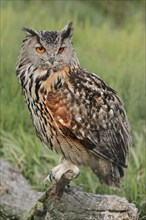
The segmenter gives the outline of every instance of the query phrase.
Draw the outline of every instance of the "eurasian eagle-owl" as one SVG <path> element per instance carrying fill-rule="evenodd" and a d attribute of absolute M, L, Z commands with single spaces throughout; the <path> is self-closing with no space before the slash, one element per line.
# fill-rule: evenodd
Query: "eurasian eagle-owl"
<path fill-rule="evenodd" d="M 71 21 L 62 31 L 38 31 L 26 28 L 22 29 L 26 32 L 26 35 L 17 62 L 16 72 L 21 84 L 27 105 L 29 109 L 33 124 L 38 137 L 50 148 L 63 155 L 58 165 L 52 170 L 48 178 L 58 181 L 65 172 L 69 170 L 73 171 L 73 178 L 77 177 L 80 171 L 79 168 L 82 164 L 91 167 L 92 171 L 98 176 L 101 182 L 115 188 L 120 187 L 120 179 L 124 174 L 123 168 L 126 168 L 126 157 L 129 150 L 130 142 L 129 126 L 124 108 L 122 103 L 115 91 L 96 75 L 85 70 L 80 64 L 71 42 L 71 38 L 73 33 L 73 25 Z"/>

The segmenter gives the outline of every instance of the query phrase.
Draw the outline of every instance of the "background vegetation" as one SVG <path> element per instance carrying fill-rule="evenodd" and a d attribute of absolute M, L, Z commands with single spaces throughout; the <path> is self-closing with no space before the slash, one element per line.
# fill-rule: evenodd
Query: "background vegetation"
<path fill-rule="evenodd" d="M 145 101 L 145 81 L 144 72 L 145 64 L 144 37 L 145 31 L 144 16 L 144 5 L 145 1 L 127 1 L 114 1 L 110 0 L 98 1 L 60 1 L 39 1 L 35 0 L 19 1 L 8 1 L 1 0 L 1 25 L 0 29 L 1 37 L 1 58 L 0 62 L 1 66 L 1 92 L 0 96 L 1 100 L 1 156 L 10 161 L 20 168 L 33 187 L 39 190 L 44 190 L 42 180 L 46 177 L 53 166 L 56 165 L 59 157 L 55 153 L 50 151 L 40 143 L 36 136 L 26 107 L 24 103 L 20 87 L 15 72 L 15 65 L 24 34 L 20 29 L 24 26 L 36 29 L 62 29 L 69 21 L 73 20 L 75 28 L 73 40 L 81 65 L 87 69 L 96 73 L 111 86 L 118 91 L 119 95 L 123 99 L 131 126 L 131 131 L 133 139 L 133 145 L 129 157 L 129 166 L 125 173 L 125 177 L 122 182 L 123 188 L 119 191 L 114 191 L 105 186 L 101 185 L 97 179 L 88 168 L 82 168 L 80 177 L 71 183 L 73 184 L 82 185 L 85 190 L 96 193 L 109 194 L 115 194 L 126 197 L 129 201 L 135 203 L 139 210 L 140 219 L 146 219 L 146 190 L 145 186 L 146 182 L 145 167 L 145 134 L 146 132 L 144 122 L 146 110 Z"/>

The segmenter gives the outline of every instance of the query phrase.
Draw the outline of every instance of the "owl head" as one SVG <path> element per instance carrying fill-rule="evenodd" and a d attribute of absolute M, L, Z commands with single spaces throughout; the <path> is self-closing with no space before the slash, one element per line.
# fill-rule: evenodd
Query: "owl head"
<path fill-rule="evenodd" d="M 38 31 L 27 28 L 23 28 L 23 32 L 24 30 L 26 34 L 26 37 L 23 42 L 23 46 L 21 51 L 20 53 L 21 61 L 21 65 L 24 60 L 25 63 L 28 62 L 35 66 L 39 68 L 46 69 L 52 69 L 55 71 L 57 71 L 63 68 L 64 66 L 69 65 L 73 62 L 78 62 L 78 60 L 76 56 L 76 54 L 72 46 L 71 39 L 71 38 L 73 34 L 73 24 L 71 21 L 63 30 L 59 31 Z"/>

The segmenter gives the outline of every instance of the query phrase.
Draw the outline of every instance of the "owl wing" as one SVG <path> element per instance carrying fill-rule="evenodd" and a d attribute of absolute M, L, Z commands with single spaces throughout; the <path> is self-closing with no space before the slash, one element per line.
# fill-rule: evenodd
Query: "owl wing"
<path fill-rule="evenodd" d="M 59 78 L 54 87 L 54 91 L 50 92 L 47 97 L 47 102 L 46 104 L 58 128 L 62 135 L 69 140 L 81 143 L 83 147 L 88 152 L 92 153 L 96 158 L 96 156 L 110 160 L 114 163 L 124 167 L 126 166 L 125 158 L 128 151 L 130 141 L 129 128 L 128 122 L 126 116 L 122 103 L 117 96 L 115 91 L 109 87 L 99 78 L 95 75 L 80 69 L 79 71 L 68 74 L 67 78 L 63 83 Z"/>

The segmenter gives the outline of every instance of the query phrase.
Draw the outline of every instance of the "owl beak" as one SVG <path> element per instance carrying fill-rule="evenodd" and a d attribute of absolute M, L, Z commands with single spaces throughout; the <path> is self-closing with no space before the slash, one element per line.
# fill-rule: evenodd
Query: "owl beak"
<path fill-rule="evenodd" d="M 49 61 L 53 66 L 55 58 L 53 57 L 52 56 L 49 60 Z"/>

